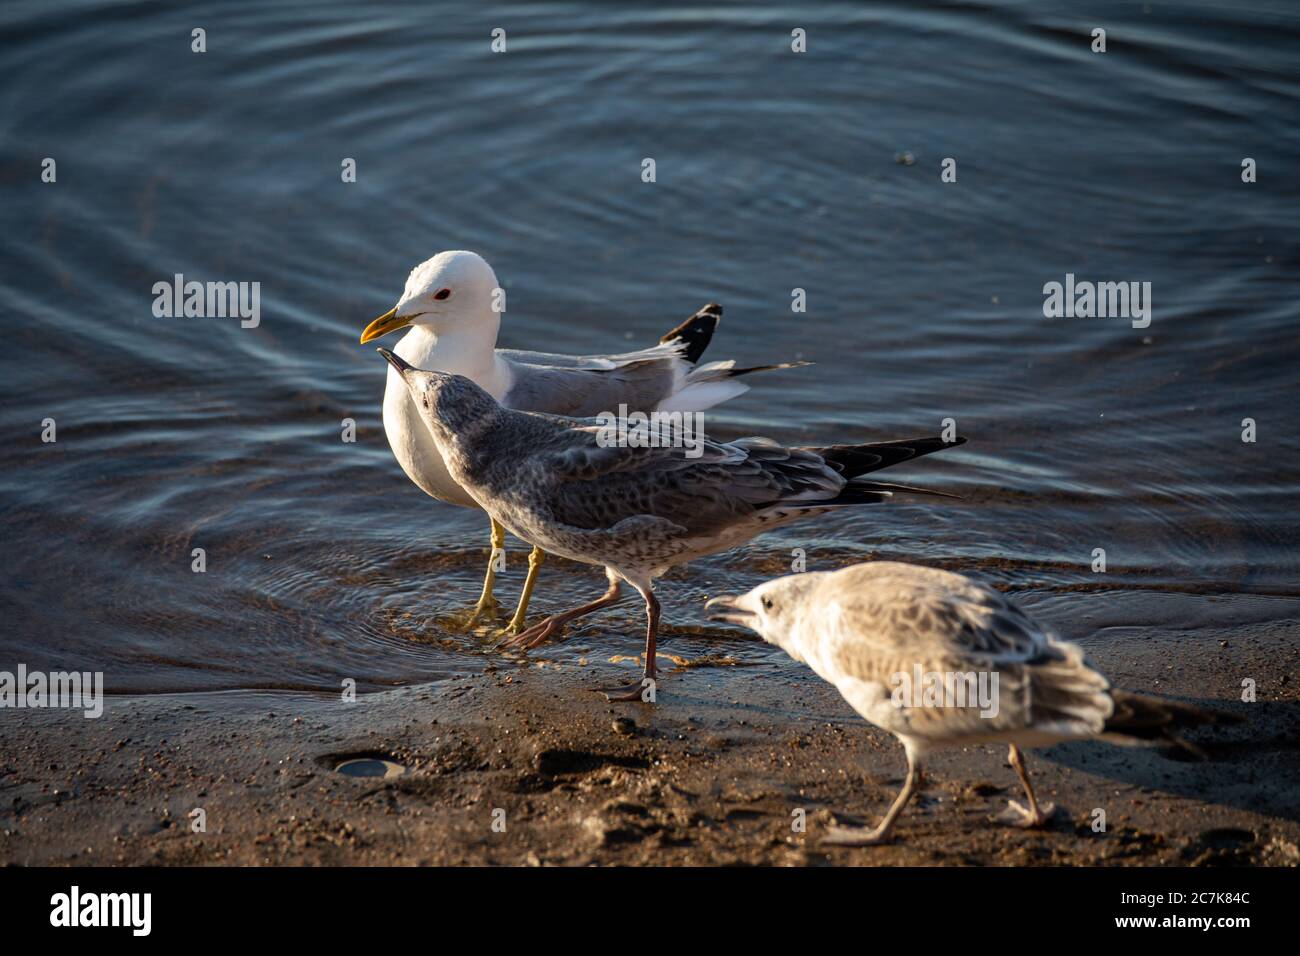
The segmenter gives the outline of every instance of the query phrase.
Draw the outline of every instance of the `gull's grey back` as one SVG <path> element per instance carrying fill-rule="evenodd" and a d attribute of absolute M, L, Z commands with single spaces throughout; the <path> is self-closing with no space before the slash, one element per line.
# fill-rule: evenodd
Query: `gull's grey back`
<path fill-rule="evenodd" d="M 519 362 L 507 357 L 513 377 L 512 386 L 501 402 L 508 408 L 576 417 L 591 417 L 605 411 L 617 413 L 620 404 L 625 404 L 629 411 L 651 412 L 672 394 L 681 374 L 673 367 L 681 362 L 669 353 L 662 357 L 638 360 L 605 368 L 580 367 L 568 368 Z"/>

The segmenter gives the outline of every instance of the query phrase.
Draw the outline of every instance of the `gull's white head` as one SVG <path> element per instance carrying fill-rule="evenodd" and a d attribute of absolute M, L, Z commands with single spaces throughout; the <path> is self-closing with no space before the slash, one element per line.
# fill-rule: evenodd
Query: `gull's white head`
<path fill-rule="evenodd" d="M 493 306 L 498 285 L 494 270 L 480 255 L 467 251 L 444 251 L 416 266 L 409 275 L 403 293 L 394 309 L 369 324 L 361 336 L 361 343 L 366 343 L 390 332 L 409 326 L 425 326 L 438 335 L 461 329 L 490 333 L 494 341 L 500 315 Z"/>
<path fill-rule="evenodd" d="M 770 580 L 741 595 L 723 595 L 710 599 L 705 606 L 710 609 L 709 619 L 740 624 L 755 631 L 767 642 L 789 649 L 791 641 L 795 639 L 801 623 L 817 610 L 810 594 L 827 572 L 801 572 Z"/>

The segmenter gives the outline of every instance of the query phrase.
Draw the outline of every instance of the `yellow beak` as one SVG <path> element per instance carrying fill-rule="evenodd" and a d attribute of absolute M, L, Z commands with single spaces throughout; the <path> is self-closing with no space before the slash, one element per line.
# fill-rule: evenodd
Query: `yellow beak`
<path fill-rule="evenodd" d="M 408 318 L 396 316 L 396 306 L 393 309 L 371 322 L 364 330 L 360 338 L 360 343 L 365 344 L 384 335 L 405 327 L 410 323 Z"/>

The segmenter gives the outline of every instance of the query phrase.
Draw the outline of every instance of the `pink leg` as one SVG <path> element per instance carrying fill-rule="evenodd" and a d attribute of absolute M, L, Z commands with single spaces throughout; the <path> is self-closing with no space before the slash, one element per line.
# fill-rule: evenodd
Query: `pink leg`
<path fill-rule="evenodd" d="M 1008 760 L 1023 785 L 1028 803 L 1027 808 L 1014 801 L 1009 801 L 1008 807 L 998 816 L 1001 821 L 1024 828 L 1034 828 L 1044 826 L 1055 812 L 1055 804 L 1045 803 L 1040 805 L 1033 790 L 1020 748 L 1014 743 L 1009 745 Z"/>
<path fill-rule="evenodd" d="M 638 585 L 637 588 L 646 601 L 647 625 L 645 653 L 645 664 L 642 678 L 632 684 L 598 690 L 611 701 L 634 701 L 641 700 L 648 681 L 653 682 L 656 678 L 656 663 L 657 631 L 660 619 L 660 604 L 653 594 L 650 586 L 642 587 Z"/>
<path fill-rule="evenodd" d="M 596 600 L 577 608 L 548 617 L 511 638 L 504 641 L 501 646 L 528 649 L 535 648 L 560 631 L 567 622 L 613 604 L 621 599 L 621 581 L 611 576 L 609 586 L 604 594 Z"/>

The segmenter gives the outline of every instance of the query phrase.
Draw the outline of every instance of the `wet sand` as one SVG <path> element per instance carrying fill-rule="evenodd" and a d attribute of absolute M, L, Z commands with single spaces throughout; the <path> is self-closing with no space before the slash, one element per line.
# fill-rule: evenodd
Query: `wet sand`
<path fill-rule="evenodd" d="M 829 686 L 811 677 L 795 691 L 772 685 L 761 667 L 736 669 L 721 700 L 696 669 L 668 670 L 656 704 L 610 704 L 589 688 L 608 684 L 617 667 L 603 660 L 579 666 L 486 659 L 482 675 L 364 695 L 353 705 L 319 695 L 242 693 L 110 698 L 99 721 L 62 711 L 5 711 L 0 777 L 0 862 L 23 864 L 435 864 L 575 865 L 606 864 L 936 865 L 1298 865 L 1300 859 L 1300 713 L 1295 676 L 1300 655 L 1293 622 L 1214 632 L 1163 633 L 1130 647 L 1103 641 L 1089 651 L 1117 684 L 1225 705 L 1247 716 L 1243 725 L 1195 737 L 1210 752 L 1207 762 L 1164 752 L 1075 743 L 1032 752 L 1029 766 L 1041 798 L 1058 804 L 1056 818 L 1042 831 L 1021 831 L 992 821 L 1007 799 L 1021 797 L 1002 748 L 974 747 L 938 755 L 930 764 L 922 797 L 901 820 L 895 841 L 888 846 L 846 849 L 818 847 L 817 836 L 833 818 L 870 823 L 884 810 L 902 780 L 904 754 L 894 739 L 860 721 Z M 399 778 L 351 777 L 333 769 L 353 757 L 390 759 L 407 769 Z M 1239 703 L 1241 676 L 1257 680 L 1258 702 Z M 206 833 L 192 832 L 190 813 L 197 806 L 206 812 Z M 1106 812 L 1106 832 L 1092 830 L 1095 807 Z M 792 826 L 802 808 L 807 832 Z"/>

